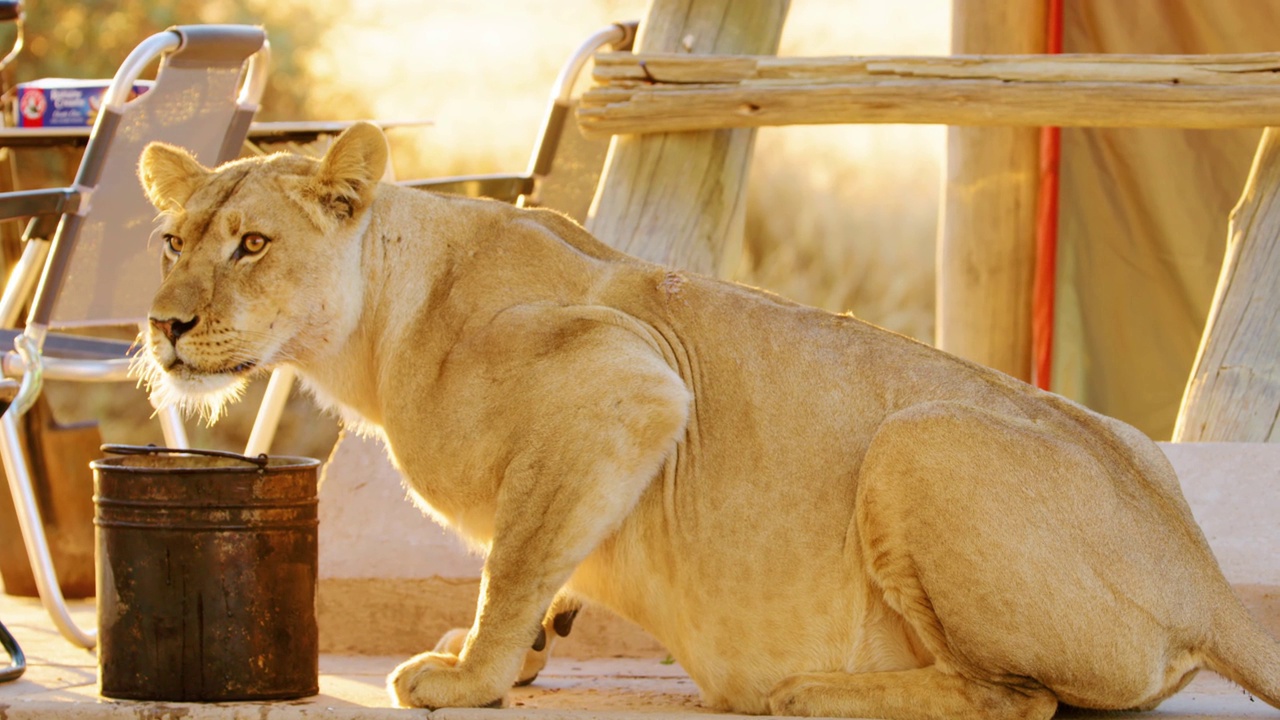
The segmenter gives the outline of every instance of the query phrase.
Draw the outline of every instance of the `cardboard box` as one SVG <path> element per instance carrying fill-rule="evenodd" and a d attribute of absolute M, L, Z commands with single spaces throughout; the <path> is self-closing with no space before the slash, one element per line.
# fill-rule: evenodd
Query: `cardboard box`
<path fill-rule="evenodd" d="M 95 122 L 104 92 L 110 84 L 110 80 L 82 80 L 51 78 L 16 85 L 16 109 L 15 126 L 20 127 L 66 127 L 91 126 Z M 152 81 L 138 81 L 134 85 L 130 99 L 147 91 L 153 85 Z"/>

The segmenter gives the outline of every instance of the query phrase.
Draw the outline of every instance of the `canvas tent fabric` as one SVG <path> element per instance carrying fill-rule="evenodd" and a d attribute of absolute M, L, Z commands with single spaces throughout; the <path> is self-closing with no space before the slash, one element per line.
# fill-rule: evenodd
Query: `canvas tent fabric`
<path fill-rule="evenodd" d="M 1127 421 L 1157 440 L 1169 440 L 1211 304 L 1225 249 L 1229 216 L 1242 191 L 1262 129 L 1213 131 L 1193 130 L 1091 128 L 1062 130 L 1061 187 L 1052 389 L 1105 414 Z M 1064 0 L 1063 51 L 1067 53 L 1149 53 L 1174 54 L 1274 52 L 1280 27 L 1280 0 Z"/>

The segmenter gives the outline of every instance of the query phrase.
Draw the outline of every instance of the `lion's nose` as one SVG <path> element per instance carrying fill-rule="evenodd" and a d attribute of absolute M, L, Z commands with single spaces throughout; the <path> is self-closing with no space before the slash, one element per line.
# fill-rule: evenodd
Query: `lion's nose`
<path fill-rule="evenodd" d="M 176 343 L 180 337 L 188 332 L 198 324 L 199 320 L 199 316 L 194 316 L 190 320 L 186 321 L 175 318 L 161 320 L 154 318 L 150 318 L 150 323 L 154 328 L 158 330 L 172 343 Z"/>

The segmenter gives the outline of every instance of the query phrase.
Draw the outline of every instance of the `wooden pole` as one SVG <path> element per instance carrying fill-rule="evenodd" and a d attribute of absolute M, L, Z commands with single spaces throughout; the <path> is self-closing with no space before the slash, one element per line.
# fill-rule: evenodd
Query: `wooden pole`
<path fill-rule="evenodd" d="M 1033 128 L 995 128 L 953 127 L 948 130 L 948 153 L 938 260 L 937 293 L 937 345 L 944 350 L 1029 381 L 1031 366 L 1031 318 L 1038 169 L 1039 131 Z M 953 0 L 953 54 L 1002 53 L 1021 54 L 1044 51 L 1046 21 L 1044 0 Z"/>
<path fill-rule="evenodd" d="M 1264 131 L 1242 196 L 1231 216 L 1227 248 L 1217 289 L 1173 433 L 1173 441 L 1280 442 L 1280 293 L 1275 284 L 1280 275 L 1280 129 L 1272 127 Z"/>
<path fill-rule="evenodd" d="M 1213 128 L 1280 126 L 1280 53 L 1225 55 L 1122 55 L 778 58 L 773 57 L 614 53 L 597 56 L 593 75 L 598 84 L 584 95 L 577 115 L 584 132 L 599 135 L 805 124 L 858 123 L 905 123 L 992 126 L 1079 126 Z"/>
<path fill-rule="evenodd" d="M 746 173 L 754 141 L 754 130 L 738 129 L 615 138 L 585 226 L 598 237 L 617 248 L 641 258 L 707 274 L 720 274 L 725 247 L 740 245 L 745 215 Z M 775 54 L 790 0 L 654 0 L 640 26 L 635 45 L 636 52 Z"/>

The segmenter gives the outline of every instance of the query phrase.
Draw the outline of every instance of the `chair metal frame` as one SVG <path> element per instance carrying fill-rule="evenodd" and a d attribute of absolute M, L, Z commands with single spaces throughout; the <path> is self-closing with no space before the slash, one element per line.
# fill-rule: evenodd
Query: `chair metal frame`
<path fill-rule="evenodd" d="M 128 344 L 50 335 L 50 323 L 81 226 L 91 211 L 93 196 L 101 181 L 131 183 L 142 192 L 135 178 L 102 178 L 102 170 L 119 126 L 128 109 L 130 91 L 146 67 L 159 58 L 158 84 L 170 62 L 196 68 L 212 68 L 214 62 L 240 66 L 239 90 L 228 125 L 217 129 L 224 133 L 216 162 L 232 159 L 239 151 L 266 84 L 269 46 L 262 28 L 205 25 L 175 27 L 144 39 L 124 60 L 104 94 L 99 112 L 74 182 L 71 187 L 0 193 L 0 220 L 36 216 L 26 230 L 24 249 L 0 297 L 0 327 L 15 328 L 23 306 L 29 299 L 31 306 L 23 331 L 9 330 L 3 333 L 13 338 L 14 350 L 2 355 L 0 391 L 13 397 L 0 419 L 0 452 L 39 595 L 59 632 L 72 643 L 88 649 L 96 645 L 96 631 L 80 629 L 71 617 L 57 581 L 33 487 L 31 467 L 23 449 L 20 429 L 21 417 L 33 406 L 46 380 L 121 381 L 130 379 Z M 186 433 L 176 407 L 159 411 L 165 440 L 172 447 L 188 447 Z M 45 240 L 48 215 L 61 217 L 50 242 Z M 105 356 L 77 351 L 89 347 L 106 351 Z M 236 51 L 226 51 L 228 43 L 237 45 Z M 148 242 L 145 234 L 135 242 Z"/>

